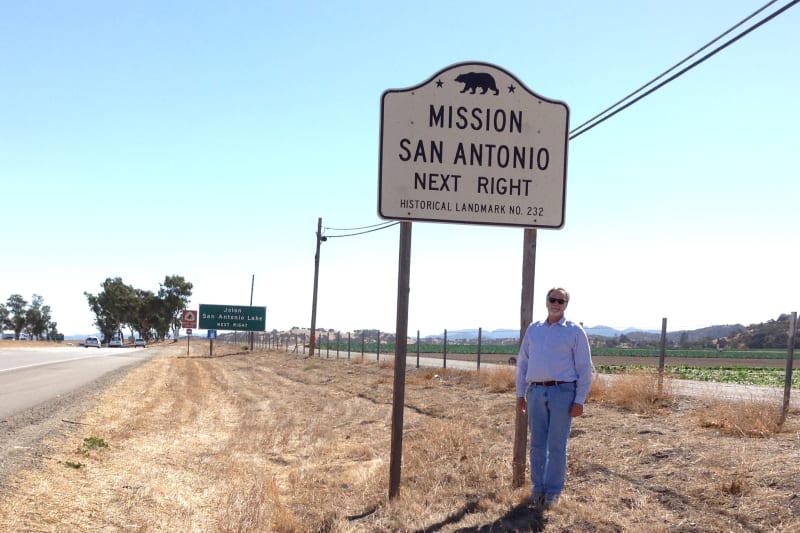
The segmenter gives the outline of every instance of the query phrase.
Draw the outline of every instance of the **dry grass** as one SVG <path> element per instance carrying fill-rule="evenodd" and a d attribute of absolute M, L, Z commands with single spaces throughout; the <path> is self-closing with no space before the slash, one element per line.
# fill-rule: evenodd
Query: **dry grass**
<path fill-rule="evenodd" d="M 515 375 L 516 371 L 514 367 L 509 366 L 505 367 L 498 367 L 481 370 L 477 377 L 480 384 L 490 392 L 499 393 L 511 392 L 515 391 Z"/>
<path fill-rule="evenodd" d="M 765 437 L 777 434 L 782 431 L 780 406 L 766 400 L 755 398 L 748 398 L 736 400 L 728 400 L 712 398 L 705 398 L 706 407 L 696 412 L 698 423 L 703 427 L 716 429 L 723 433 L 728 435 L 754 437 Z"/>
<path fill-rule="evenodd" d="M 704 406 L 694 410 L 693 419 L 700 427 L 718 429 L 722 434 L 746 437 L 765 437 L 777 434 L 785 429 L 781 423 L 781 406 L 771 401 L 756 396 L 734 399 L 716 398 L 711 395 L 706 394 L 700 397 Z M 589 396 L 589 401 L 615 405 L 638 414 L 653 414 L 673 408 L 677 401 L 673 388 L 673 382 L 670 378 L 661 376 L 655 371 L 638 371 L 614 376 L 601 376 L 593 381 Z"/>
<path fill-rule="evenodd" d="M 593 380 L 589 396 L 589 401 L 613 404 L 637 413 L 652 413 L 674 405 L 675 399 L 671 379 L 660 376 L 657 372 L 641 371 L 611 376 L 601 376 Z"/>
<path fill-rule="evenodd" d="M 544 513 L 527 505 L 528 488 L 511 489 L 514 412 L 513 368 L 472 372 L 407 367 L 401 496 L 389 501 L 388 491 L 393 371 L 392 364 L 299 357 L 280 353 L 228 354 L 215 345 L 215 358 L 177 357 L 168 353 L 137 369 L 102 395 L 81 421 L 52 446 L 58 451 L 35 470 L 18 472 L 0 499 L 0 531 L 254 531 L 299 532 L 700 531 L 787 531 L 800 529 L 800 481 L 796 474 L 800 450 L 796 411 L 782 431 L 761 439 L 743 438 L 706 421 L 730 417 L 709 401 L 691 401 L 671 395 L 668 381 L 654 390 L 652 374 L 621 378 L 611 387 L 594 387 L 584 415 L 573 422 L 567 490 L 559 503 Z M 87 438 L 102 439 L 108 446 L 86 446 Z M 79 468 L 65 467 L 66 460 L 83 463 Z M 718 413 L 709 419 L 697 413 Z"/>

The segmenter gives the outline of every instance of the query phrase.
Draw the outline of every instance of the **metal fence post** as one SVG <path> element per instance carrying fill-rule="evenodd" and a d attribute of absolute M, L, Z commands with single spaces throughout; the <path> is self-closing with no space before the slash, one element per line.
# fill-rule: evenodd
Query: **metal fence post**
<path fill-rule="evenodd" d="M 481 360 L 481 356 L 482 334 L 482 328 L 479 328 L 478 331 L 477 357 L 477 371 L 480 371 Z"/>
<path fill-rule="evenodd" d="M 447 329 L 444 330 L 443 351 L 443 368 L 447 368 Z"/>
<path fill-rule="evenodd" d="M 662 393 L 663 387 L 663 377 L 665 361 L 665 357 L 667 334 L 667 319 L 665 316 L 662 320 L 662 327 L 660 343 L 658 375 L 658 391 L 659 397 Z"/>
<path fill-rule="evenodd" d="M 417 331 L 416 353 L 416 368 L 420 368 L 420 333 L 418 329 Z"/>

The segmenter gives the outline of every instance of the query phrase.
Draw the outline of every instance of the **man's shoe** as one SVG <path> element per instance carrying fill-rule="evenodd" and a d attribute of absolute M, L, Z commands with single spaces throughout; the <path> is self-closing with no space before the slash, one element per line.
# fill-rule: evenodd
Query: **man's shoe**
<path fill-rule="evenodd" d="M 547 494 L 549 495 L 545 495 L 543 503 L 544 508 L 548 508 L 556 504 L 558 500 L 559 496 L 558 494 L 553 495 Z"/>

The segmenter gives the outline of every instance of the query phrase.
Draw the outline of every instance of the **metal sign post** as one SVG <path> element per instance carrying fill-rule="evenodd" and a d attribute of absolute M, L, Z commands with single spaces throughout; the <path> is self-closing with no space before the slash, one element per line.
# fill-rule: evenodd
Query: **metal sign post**
<path fill-rule="evenodd" d="M 214 339 L 216 339 L 217 335 L 217 331 L 215 330 L 208 330 L 207 333 L 207 337 L 209 340 L 209 356 L 213 356 L 213 349 Z"/>
<path fill-rule="evenodd" d="M 410 222 L 401 222 L 399 251 L 397 312 L 396 323 L 396 348 L 394 368 L 390 470 L 390 484 L 389 495 L 390 499 L 399 496 L 401 473 L 404 401 L 404 392 L 406 369 L 408 317 L 410 282 L 410 264 L 412 227 Z"/>
<path fill-rule="evenodd" d="M 427 221 L 521 227 L 525 228 L 525 255 L 523 261 L 521 336 L 532 320 L 533 286 L 536 227 L 559 228 L 564 224 L 569 111 L 566 104 L 537 95 L 507 70 L 488 63 L 473 62 L 455 64 L 438 72 L 426 81 L 413 87 L 384 91 L 381 100 L 380 150 L 378 212 L 382 218 L 401 221 L 394 394 L 389 497 L 399 496 L 408 315 L 411 221 Z M 518 416 L 514 455 L 515 485 L 519 467 L 524 475 L 527 428 L 524 417 Z"/>
<path fill-rule="evenodd" d="M 524 233 L 520 321 L 520 346 L 528 325 L 532 322 L 533 312 L 533 302 L 535 271 L 535 263 L 537 240 L 537 229 L 526 229 Z M 524 485 L 525 479 L 528 421 L 527 414 L 517 412 L 515 408 L 515 427 L 512 462 L 512 486 L 516 488 Z"/>

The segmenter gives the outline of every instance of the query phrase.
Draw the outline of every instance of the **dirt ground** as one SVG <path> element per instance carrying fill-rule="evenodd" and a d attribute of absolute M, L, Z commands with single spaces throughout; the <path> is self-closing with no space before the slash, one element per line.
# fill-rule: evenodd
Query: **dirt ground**
<path fill-rule="evenodd" d="M 279 352 L 235 353 L 242 347 L 215 348 L 215 358 L 205 357 L 208 350 L 197 342 L 191 357 L 185 357 L 185 346 L 163 347 L 158 357 L 64 401 L 2 423 L 4 478 L 0 486 L 0 531 L 215 531 L 348 532 L 653 531 L 688 532 L 800 530 L 800 436 L 797 411 L 791 412 L 784 432 L 764 438 L 731 436 L 702 421 L 711 398 L 677 398 L 672 405 L 643 415 L 591 400 L 573 426 L 567 487 L 560 502 L 546 511 L 528 505 L 528 487 L 513 489 L 511 459 L 514 436 L 514 392 L 502 385 L 507 375 L 407 368 L 400 497 L 388 499 L 394 369 L 390 364 L 341 359 L 309 358 Z M 25 432 L 33 426 L 50 428 L 37 439 Z"/>

